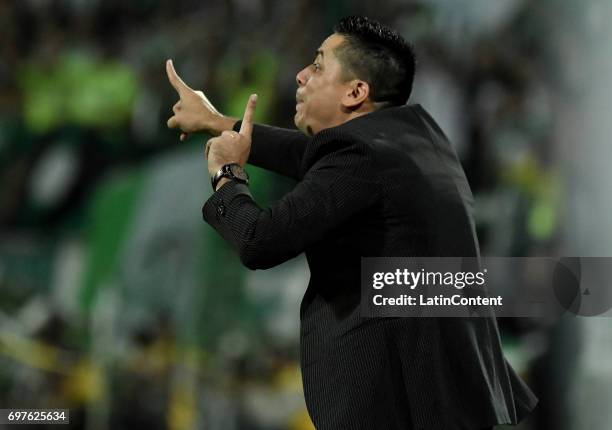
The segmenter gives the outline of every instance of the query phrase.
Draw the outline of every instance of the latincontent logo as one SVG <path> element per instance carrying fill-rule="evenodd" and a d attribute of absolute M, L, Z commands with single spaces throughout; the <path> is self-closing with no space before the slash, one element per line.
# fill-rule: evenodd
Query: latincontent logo
<path fill-rule="evenodd" d="M 571 258 L 525 257 L 521 258 L 489 257 L 483 258 L 448 258 L 362 258 L 362 281 L 361 314 L 367 317 L 385 316 L 394 317 L 403 316 L 416 317 L 489 316 L 493 312 L 500 317 L 534 317 L 557 318 L 565 314 L 612 317 L 612 258 Z"/>
<path fill-rule="evenodd" d="M 380 290 L 386 287 L 402 287 L 411 290 L 420 289 L 417 295 L 405 294 L 398 295 L 391 293 L 391 297 L 376 293 L 372 298 L 372 305 L 377 306 L 411 306 L 462 307 L 462 310 L 469 310 L 470 314 L 474 314 L 474 308 L 480 306 L 501 306 L 503 301 L 501 296 L 491 298 L 486 296 L 486 290 L 481 289 L 479 294 L 474 294 L 470 297 L 465 297 L 461 294 L 457 294 L 457 290 L 462 290 L 467 287 L 477 286 L 484 287 L 487 268 L 477 272 L 465 271 L 431 271 L 424 268 L 417 271 L 397 268 L 393 271 L 382 272 L 374 272 L 372 279 L 372 289 Z M 454 293 L 449 295 L 444 289 L 450 288 Z"/>

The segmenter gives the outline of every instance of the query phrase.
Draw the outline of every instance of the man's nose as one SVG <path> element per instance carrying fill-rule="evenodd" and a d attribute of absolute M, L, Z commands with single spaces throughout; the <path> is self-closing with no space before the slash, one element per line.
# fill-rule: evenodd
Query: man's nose
<path fill-rule="evenodd" d="M 307 67 L 303 69 L 296 75 L 296 83 L 297 81 L 298 86 L 303 86 L 307 82 L 308 76 L 308 67 Z"/>

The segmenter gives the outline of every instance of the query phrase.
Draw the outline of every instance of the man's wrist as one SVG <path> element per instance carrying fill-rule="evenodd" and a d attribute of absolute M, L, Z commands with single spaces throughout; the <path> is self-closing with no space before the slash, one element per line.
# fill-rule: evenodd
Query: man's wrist
<path fill-rule="evenodd" d="M 226 178 L 228 177 L 224 177 L 220 179 L 216 186 L 215 190 L 214 190 L 215 192 L 219 190 L 222 186 L 231 180 L 232 179 Z"/>
<path fill-rule="evenodd" d="M 218 136 L 224 131 L 228 130 L 232 130 L 238 119 L 222 115 L 218 115 L 220 116 L 214 121 L 213 127 L 209 131 L 213 136 Z"/>
<path fill-rule="evenodd" d="M 248 174 L 241 164 L 235 162 L 231 162 L 221 166 L 214 174 L 209 170 L 213 191 L 215 192 L 224 184 L 229 180 L 231 180 L 248 185 L 249 183 L 249 178 Z"/>

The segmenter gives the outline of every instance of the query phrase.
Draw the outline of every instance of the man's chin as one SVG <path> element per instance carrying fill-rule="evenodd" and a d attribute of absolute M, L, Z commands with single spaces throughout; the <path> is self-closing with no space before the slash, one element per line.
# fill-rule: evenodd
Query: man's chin
<path fill-rule="evenodd" d="M 297 129 L 308 135 L 307 128 L 304 124 L 300 115 L 296 111 L 296 113 L 294 116 L 294 123 Z"/>

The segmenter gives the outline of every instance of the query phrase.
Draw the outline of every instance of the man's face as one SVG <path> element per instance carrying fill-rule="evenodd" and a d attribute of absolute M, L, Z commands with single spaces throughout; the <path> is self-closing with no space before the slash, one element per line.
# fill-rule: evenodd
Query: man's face
<path fill-rule="evenodd" d="M 342 98 L 350 89 L 347 82 L 343 81 L 341 65 L 333 50 L 344 42 L 344 36 L 337 34 L 333 34 L 326 39 L 318 50 L 314 62 L 306 67 L 297 74 L 296 79 L 298 86 L 296 94 L 296 113 L 294 119 L 297 128 L 308 135 L 313 135 L 324 129 L 338 125 L 344 122 L 346 113 L 343 109 Z"/>

